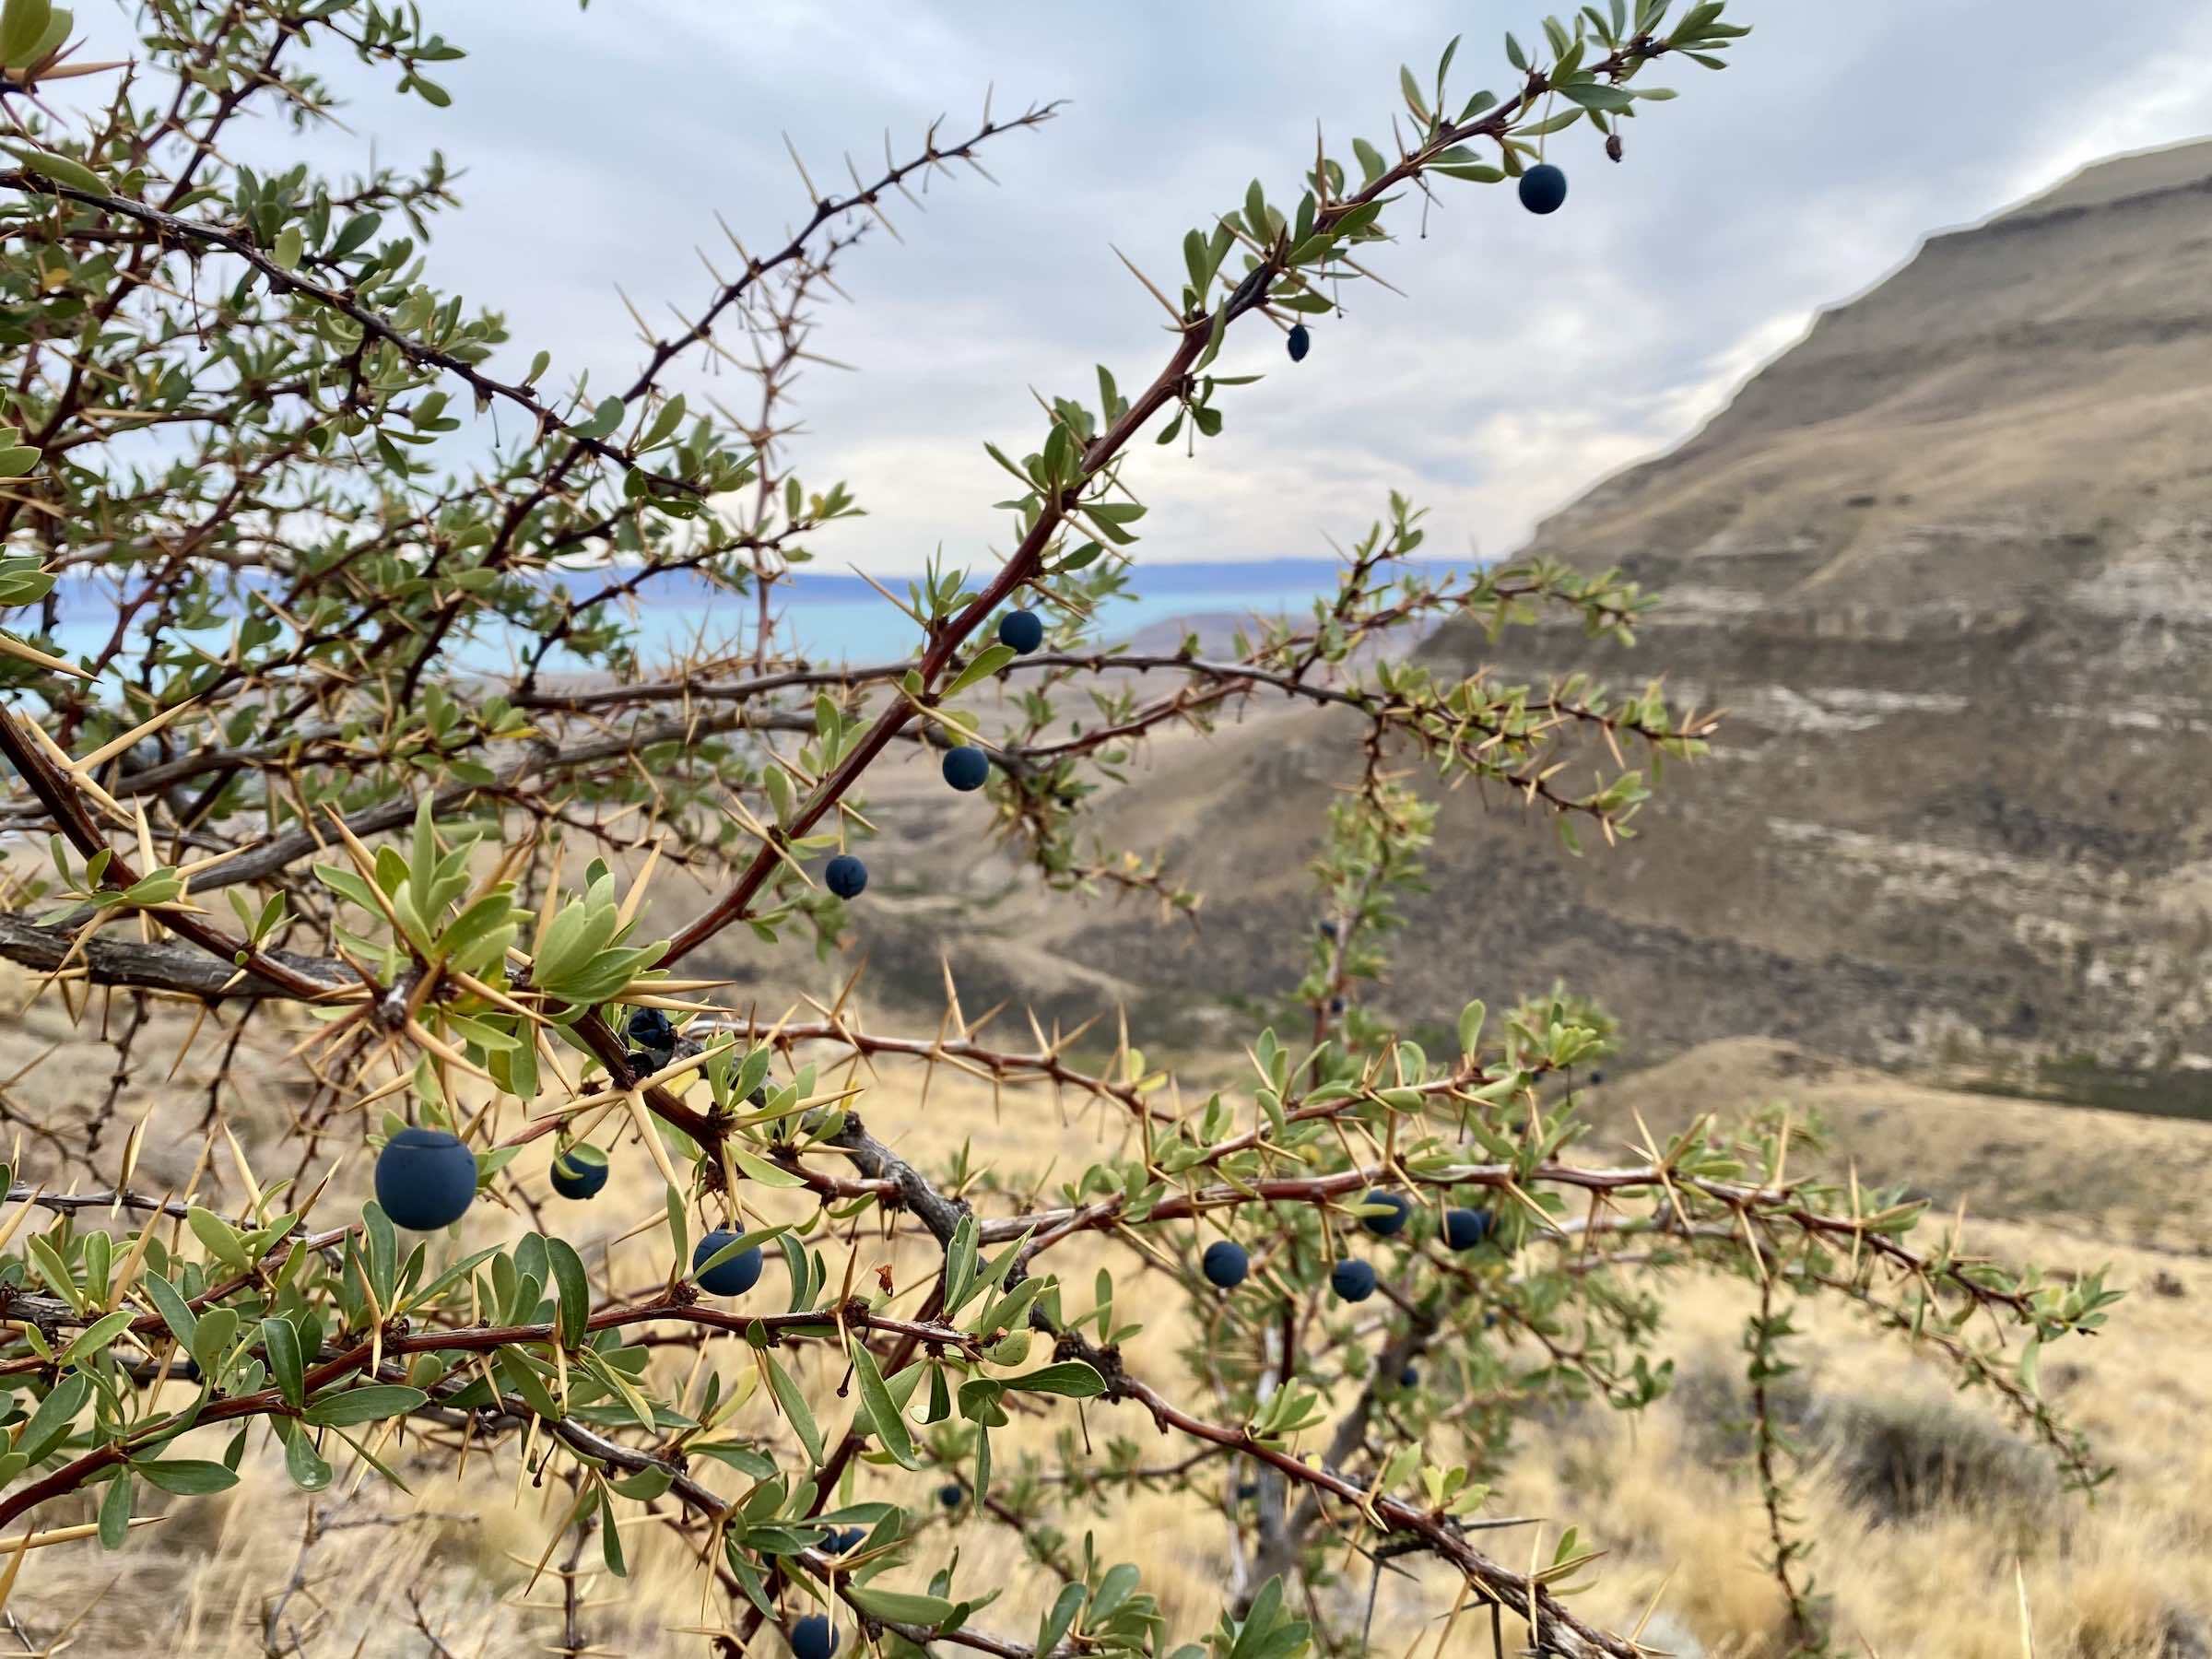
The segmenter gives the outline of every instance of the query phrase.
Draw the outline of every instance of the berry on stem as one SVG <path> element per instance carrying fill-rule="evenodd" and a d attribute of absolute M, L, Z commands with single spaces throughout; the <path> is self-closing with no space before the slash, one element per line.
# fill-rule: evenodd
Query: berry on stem
<path fill-rule="evenodd" d="M 605 1186 L 608 1177 L 609 1166 L 605 1154 L 597 1148 L 580 1145 L 559 1153 L 553 1161 L 551 1169 L 551 1184 L 558 1195 L 573 1200 L 585 1200 L 594 1196 Z"/>
<path fill-rule="evenodd" d="M 981 748 L 967 744 L 949 748 L 944 755 L 941 768 L 944 780 L 956 791 L 971 792 L 982 787 L 989 776 L 990 765 L 988 758 Z"/>
<path fill-rule="evenodd" d="M 1388 1206 L 1388 1213 L 1362 1217 L 1361 1224 L 1370 1233 L 1382 1237 L 1394 1236 L 1403 1230 L 1412 1212 L 1412 1202 L 1402 1194 L 1374 1189 L 1364 1194 L 1361 1201 L 1364 1206 Z"/>
<path fill-rule="evenodd" d="M 1548 163 L 1541 163 L 1521 175 L 1518 190 L 1521 202 L 1528 211 L 1541 216 L 1558 211 L 1567 197 L 1567 175 L 1558 167 Z"/>
<path fill-rule="evenodd" d="M 379 1155 L 373 1173 L 376 1200 L 395 1226 L 414 1231 L 435 1232 L 455 1222 L 469 1209 L 477 1192 L 477 1163 L 465 1144 L 449 1131 L 409 1125 L 394 1134 Z"/>
<path fill-rule="evenodd" d="M 1478 1208 L 1453 1208 L 1447 1211 L 1444 1220 L 1444 1241 L 1453 1251 L 1465 1251 L 1480 1245 L 1494 1230 L 1495 1218 L 1488 1210 Z"/>
<path fill-rule="evenodd" d="M 629 1041 L 636 1048 L 661 1057 L 664 1062 L 673 1054 L 677 1039 L 677 1030 L 665 1010 L 646 1007 L 638 1009 L 630 1016 L 626 1028 Z"/>
<path fill-rule="evenodd" d="M 717 1229 L 707 1233 L 695 1248 L 692 1265 L 700 1287 L 712 1295 L 728 1297 L 739 1296 L 751 1288 L 760 1277 L 763 1260 L 759 1246 L 754 1245 L 701 1273 L 701 1265 L 741 1236 L 728 1230 Z"/>
<path fill-rule="evenodd" d="M 1027 655 L 1036 651 L 1043 641 L 1044 626 L 1041 618 L 1034 613 L 1025 610 L 1016 610 L 1002 616 L 997 629 L 997 637 L 1001 642 L 1009 646 L 1018 654 Z"/>
<path fill-rule="evenodd" d="M 839 1639 L 828 1618 L 820 1614 L 809 1614 L 798 1619 L 791 1629 L 790 1644 L 794 1659 L 830 1659 L 838 1647 Z"/>
<path fill-rule="evenodd" d="M 1202 1272 L 1210 1283 L 1223 1289 L 1233 1289 L 1246 1278 L 1249 1269 L 1248 1254 L 1242 1246 L 1231 1240 L 1218 1240 L 1208 1245 L 1202 1258 Z"/>
<path fill-rule="evenodd" d="M 868 878 L 867 869 L 858 857 L 850 853 L 841 853 L 830 860 L 824 872 L 825 886 L 839 899 L 849 900 L 857 897 L 865 888 Z"/>
<path fill-rule="evenodd" d="M 1354 1303 L 1364 1301 L 1375 1291 L 1377 1281 L 1375 1270 L 1369 1263 L 1354 1258 L 1339 1260 L 1333 1267 L 1330 1281 L 1332 1289 L 1339 1300 Z"/>
<path fill-rule="evenodd" d="M 1310 350 L 1311 338 L 1309 330 L 1304 324 L 1300 323 L 1294 325 L 1288 337 L 1288 349 L 1290 359 L 1294 362 L 1302 361 Z"/>

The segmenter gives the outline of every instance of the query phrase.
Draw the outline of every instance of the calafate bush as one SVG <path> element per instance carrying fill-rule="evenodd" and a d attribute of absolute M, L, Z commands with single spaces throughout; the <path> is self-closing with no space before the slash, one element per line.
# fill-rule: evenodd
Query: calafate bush
<path fill-rule="evenodd" d="M 962 1646 L 998 1655 L 1358 1652 L 1360 1601 L 1314 1593 L 1423 1553 L 1455 1576 L 1438 1650 L 1632 1655 L 1637 1640 L 1577 1617 L 1571 1583 L 1595 1570 L 1572 1529 L 1530 1554 L 1495 1477 L 1515 1430 L 1563 1397 L 1637 1410 L 1668 1386 L 1653 1348 L 1682 1272 L 1745 1277 L 1757 1461 L 1795 1644 L 1828 1645 L 1767 1384 L 1786 1369 L 1793 1303 L 1833 1296 L 1943 1359 L 2087 1483 L 2098 1471 L 2036 1391 L 2040 1346 L 2096 1324 L 2109 1295 L 1915 1242 L 1916 1205 L 1820 1175 L 1799 1124 L 1709 1122 L 1622 1159 L 1582 1155 L 1571 1081 L 1607 1050 L 1609 1021 L 1566 991 L 1490 1014 L 1477 1001 L 1425 1050 L 1371 1011 L 1403 905 L 1418 901 L 1437 791 L 1468 785 L 1591 844 L 1627 837 L 1665 759 L 1694 762 L 1713 724 L 1646 688 L 1450 677 L 1390 647 L 1453 618 L 1500 629 L 1561 612 L 1623 641 L 1651 601 L 1618 575 L 1530 562 L 1439 577 L 1403 500 L 1349 547 L 1337 592 L 1218 657 L 1114 648 L 1093 618 L 1141 577 L 1146 506 L 1122 472 L 1135 444 L 1204 451 L 1240 401 L 1289 397 L 1308 353 L 1360 349 L 1341 296 L 1422 273 L 1393 232 L 1426 211 L 1574 213 L 1567 186 L 1671 99 L 1654 69 L 1720 69 L 1742 35 L 1716 4 L 1608 0 L 1504 41 L 1499 92 L 1475 90 L 1453 49 L 1349 147 L 1326 134 L 1132 275 L 1129 348 L 1165 334 L 1155 359 L 1048 396 L 1030 440 L 989 446 L 1007 482 L 944 542 L 1007 555 L 940 558 L 901 594 L 912 653 L 881 665 L 809 665 L 780 620 L 782 595 L 859 503 L 795 470 L 791 388 L 838 266 L 1001 143 L 1050 141 L 1051 105 L 944 126 L 826 191 L 801 167 L 802 217 L 781 243 L 733 228 L 685 320 L 645 335 L 634 378 L 587 387 L 486 303 L 431 285 L 427 244 L 458 198 L 446 162 L 341 177 L 236 162 L 244 135 L 332 120 L 318 60 L 355 57 L 434 106 L 450 45 L 412 6 L 358 0 L 142 0 L 135 64 L 87 64 L 49 0 L 6 0 L 0 33 L 0 419 L 6 865 L 0 945 L 38 1000 L 116 1052 L 61 1114 L 10 1113 L 19 1159 L 0 1238 L 9 1441 L 0 1463 L 0 1586 L 88 1528 L 129 1567 L 136 1515 L 233 1485 L 243 1459 L 277 1457 L 300 1488 L 504 1456 L 559 1496 L 547 1556 L 680 1534 L 701 1583 L 703 1641 L 720 1652 Z M 1295 1005 L 1248 1036 L 1243 1080 L 1201 1098 L 1143 1057 L 1142 1032 L 1005 1043 L 964 1018 L 888 1035 L 836 1002 L 733 995 L 714 967 L 794 933 L 828 951 L 900 875 L 861 792 L 886 752 L 927 745 L 945 795 L 1073 904 L 1132 896 L 1177 918 L 1199 900 L 1144 849 L 1100 844 L 1087 826 L 1145 739 L 1277 699 L 1330 708 L 1349 739 L 1314 858 L 1312 927 L 1283 944 Z M 900 1059 L 1087 1100 L 1100 1154 L 1018 1191 L 961 1145 L 871 1134 L 870 1078 Z M 1236 1539 L 1218 1625 L 1173 1633 L 1138 1569 L 1099 1559 L 1090 1522 L 1135 1487 L 1176 1491 Z M 622 1282 L 564 1235 L 621 1165 L 666 1189 L 652 1285 Z M 1053 1594 L 1040 1626 L 1006 1624 L 941 1520 L 1015 1528 Z M 710 643 L 656 666 L 637 647 L 629 604 L 668 588 L 712 594 Z M 139 1102 L 158 1029 L 217 1068 L 205 1099 Z M 1188 1303 L 1182 1369 L 1125 1359 L 1137 1302 Z M 1284 332 L 1272 374 L 1221 372 L 1231 331 Z M 207 1147 L 175 1191 L 139 1179 L 153 1140 Z M 244 1075 L 284 1088 L 285 1124 L 230 1122 Z M 65 649 L 62 604 L 101 597 L 105 642 Z M 844 1386 L 823 1421 L 794 1372 L 827 1351 Z M 893 1233 L 927 1241 L 930 1272 L 878 1276 Z M 1055 1432 L 1010 1451 L 994 1430 L 1041 1413 Z M 692 377 L 750 374 L 743 416 Z"/>

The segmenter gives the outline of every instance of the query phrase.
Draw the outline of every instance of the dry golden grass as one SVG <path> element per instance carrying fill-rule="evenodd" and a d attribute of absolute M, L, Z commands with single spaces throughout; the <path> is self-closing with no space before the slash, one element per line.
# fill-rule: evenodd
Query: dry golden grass
<path fill-rule="evenodd" d="M 1979 1405 L 1841 1312 L 1819 1312 L 1805 1347 L 1812 1465 L 1802 1490 L 1821 1583 L 1838 1596 L 1839 1633 L 1883 1659 L 2016 1659 L 2022 1652 L 2013 1573 L 2024 1574 L 2040 1659 L 2175 1659 L 2202 1654 L 2212 1598 L 2212 1453 L 2198 1429 L 2212 1403 L 2212 1268 L 2177 1252 L 2097 1243 L 2083 1218 L 2054 1214 L 2045 1224 L 1969 1223 L 1977 1249 L 2077 1269 L 2113 1259 L 2122 1286 L 2179 1291 L 2130 1297 L 2105 1335 L 2048 1353 L 2043 1381 L 2120 1471 L 2093 1506 L 2062 1495 Z M 400 1524 L 349 1525 L 300 1556 L 307 1504 L 261 1450 L 233 1493 L 184 1504 L 112 1557 L 83 1542 L 32 1556 L 8 1606 L 34 1652 L 66 1635 L 82 1653 L 149 1653 L 176 1647 L 217 1659 L 296 1651 L 307 1659 L 436 1653 L 426 1629 L 456 1659 L 540 1653 L 559 1641 L 558 1571 L 527 1584 L 561 1517 L 562 1488 L 534 1488 L 509 1444 L 474 1451 L 464 1473 L 403 1455 L 411 1498 L 346 1469 L 318 1506 L 339 1524 L 418 1515 Z M 1681 1653 L 1747 1659 L 1782 1653 L 1779 1597 L 1757 1562 L 1765 1521 L 1726 1429 L 1745 1297 L 1740 1286 L 1685 1274 L 1667 1285 L 1682 1389 L 1640 1419 L 1567 1410 L 1529 1425 L 1496 1501 L 1501 1512 L 1540 1516 L 1543 1549 L 1571 1523 L 1610 1551 L 1581 1610 L 1627 1629 L 1657 1599 L 1647 1638 Z M 924 1103 L 920 1071 L 887 1065 L 863 1108 L 873 1128 L 926 1161 L 964 1136 L 1003 1181 L 1066 1178 L 1121 1129 L 1088 1114 L 1068 1121 L 1047 1091 L 989 1093 L 940 1074 Z M 1101 1559 L 1138 1561 L 1182 1640 L 1203 1634 L 1234 1571 L 1235 1542 L 1221 1511 L 1158 1492 L 1101 1500 L 1093 1520 Z M 674 1628 L 716 1622 L 720 1612 L 670 1534 L 643 1519 L 625 1528 L 632 1577 L 590 1576 L 584 1626 L 603 1652 L 642 1654 L 694 1649 Z M 656 1178 L 633 1145 L 598 1202 L 548 1212 L 616 1288 L 643 1289 L 665 1269 Z M 1002 1527 L 949 1520 L 964 1586 L 1006 1586 L 983 1622 L 1018 1635 L 1057 1586 Z M 1985 1135 L 2037 1147 L 2052 1175 L 2080 1166 L 2108 1124 L 2060 1109 L 1976 1099 Z M 1448 1573 L 1427 1566 L 1382 1582 L 1374 1631 L 1382 1652 L 1429 1656 L 1454 1587 Z M 1153 1324 L 1131 1347 L 1133 1370 L 1175 1384 L 1180 1308 L 1124 1254 L 1115 1270 Z M 1910 1132 L 1929 1187 L 1973 1185 L 1975 1138 L 1960 1122 L 1940 1135 L 1916 1118 Z M 198 1153 L 193 1057 L 179 1075 L 179 1105 L 147 1156 L 156 1182 L 187 1172 Z M 2128 1124 L 2144 1185 L 2203 1154 L 2198 1125 Z M 1890 1113 L 1849 1114 L 1836 1156 L 1872 1160 L 1924 1101 L 1896 1085 Z M 865 1230 L 852 1244 L 860 1275 L 888 1262 L 909 1299 L 919 1294 L 932 1252 Z M 1906 1504 L 1865 1487 L 1883 1457 L 1943 1461 L 1933 1497 Z M 794 1361 L 829 1432 L 851 1419 L 830 1359 L 818 1345 Z M 1149 1420 L 1134 1407 L 1088 1408 L 1090 1434 L 1155 1441 Z M 1789 1079 L 1741 1068 L 1706 1077 L 1747 1102 L 1790 1092 Z M 11 1091 L 25 1103 L 67 1098 L 66 1049 Z M 1000 1455 L 1044 1446 L 1071 1406 L 1006 1430 Z M 470 1245 L 519 1234 L 526 1220 L 481 1206 L 466 1228 Z M 1354 1616 L 1368 1594 L 1364 1565 L 1358 1562 L 1324 1602 Z M 930 1512 L 931 1477 L 868 1470 Z M 731 1338 L 708 1352 L 727 1382 L 752 1372 L 745 1348 Z M 1493 1547 L 1516 1561 L 1540 1541 L 1534 1527 L 1489 1535 Z M 1488 1653 L 1488 1631 L 1461 1624 L 1447 1651 Z M 767 1214 L 796 1219 L 809 1205 L 776 1192 L 759 1198 Z M 516 1167 L 526 1186 L 544 1193 L 543 1145 Z M 1079 1286 L 1094 1259 L 1073 1249 L 1053 1259 Z M 353 1167 L 330 1202 L 358 1199 L 365 1169 Z M 771 1421 L 756 1397 L 738 1426 L 767 1432 Z M 727 1493 L 745 1482 L 716 1465 L 703 1477 Z M 298 1575 L 273 1640 L 265 1620 Z M 58 1504 L 44 1524 L 80 1518 Z"/>

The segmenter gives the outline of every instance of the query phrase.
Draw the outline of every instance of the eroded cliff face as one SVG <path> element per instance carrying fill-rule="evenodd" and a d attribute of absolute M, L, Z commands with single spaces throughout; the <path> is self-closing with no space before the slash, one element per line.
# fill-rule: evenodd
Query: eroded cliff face
<path fill-rule="evenodd" d="M 1431 651 L 1539 679 L 1566 661 L 1638 681 L 1663 668 L 1676 695 L 1731 711 L 1718 754 L 1650 809 L 1621 893 L 1572 880 L 1589 908 L 1567 923 L 1583 952 L 1641 958 L 1599 971 L 1635 982 L 1622 1013 L 1689 1040 L 1738 1032 L 1797 1037 L 1859 1058 L 2012 1071 L 2069 1064 L 2079 1085 L 2145 1073 L 2178 1095 L 2212 1053 L 2212 143 L 2107 162 L 1983 226 L 1934 238 L 1897 275 L 1818 322 L 1687 444 L 1610 479 L 1540 527 L 1534 549 L 1587 566 L 1619 564 L 1665 600 L 1634 652 L 1591 652 L 1565 629 L 1510 636 L 1491 656 L 1480 639 L 1447 632 Z"/>

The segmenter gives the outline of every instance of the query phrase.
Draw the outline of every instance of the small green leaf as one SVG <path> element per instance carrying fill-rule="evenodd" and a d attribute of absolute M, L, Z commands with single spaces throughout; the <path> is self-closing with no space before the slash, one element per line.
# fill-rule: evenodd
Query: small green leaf
<path fill-rule="evenodd" d="M 1073 1398 L 1091 1398 L 1105 1393 L 1105 1381 L 1088 1361 L 1069 1360 L 1055 1363 L 1026 1374 L 1003 1380 L 1004 1386 L 1010 1390 L 1048 1394 Z"/>
<path fill-rule="evenodd" d="M 896 1403 L 892 1399 L 874 1359 L 865 1346 L 854 1341 L 850 1351 L 865 1412 L 873 1424 L 875 1434 L 886 1452 L 909 1470 L 919 1466 L 911 1434 Z"/>
<path fill-rule="evenodd" d="M 308 1406 L 303 1414 L 306 1422 L 319 1426 L 347 1427 L 402 1415 L 424 1405 L 429 1397 L 425 1391 L 405 1385 L 371 1384 L 323 1395 Z"/>
<path fill-rule="evenodd" d="M 153 1486 L 173 1494 L 189 1496 L 205 1495 L 227 1489 L 237 1484 L 239 1477 L 222 1464 L 205 1460 L 180 1459 L 150 1462 L 132 1462 L 128 1466 Z"/>

